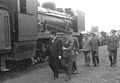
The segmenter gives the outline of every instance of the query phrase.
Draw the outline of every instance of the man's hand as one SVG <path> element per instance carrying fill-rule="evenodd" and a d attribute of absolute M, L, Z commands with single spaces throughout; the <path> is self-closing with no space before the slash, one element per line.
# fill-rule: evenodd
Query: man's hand
<path fill-rule="evenodd" d="M 59 56 L 59 59 L 61 59 L 61 56 Z"/>
<path fill-rule="evenodd" d="M 77 55 L 80 53 L 76 52 Z"/>
<path fill-rule="evenodd" d="M 67 48 L 63 47 L 62 50 L 63 48 L 63 50 Z"/>
<path fill-rule="evenodd" d="M 82 52 L 83 50 L 84 49 L 79 49 L 79 52 Z"/>

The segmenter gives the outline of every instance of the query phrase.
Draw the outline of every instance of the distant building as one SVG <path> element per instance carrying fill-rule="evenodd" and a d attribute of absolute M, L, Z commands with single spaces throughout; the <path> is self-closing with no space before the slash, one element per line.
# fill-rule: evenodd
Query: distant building
<path fill-rule="evenodd" d="M 63 13 L 64 12 L 63 8 L 56 8 L 56 11 Z"/>
<path fill-rule="evenodd" d="M 95 33 L 99 33 L 99 27 L 97 26 L 92 26 L 91 28 L 91 32 Z"/>
<path fill-rule="evenodd" d="M 77 10 L 77 23 L 78 31 L 79 33 L 83 31 L 85 31 L 85 13 L 81 11 Z"/>

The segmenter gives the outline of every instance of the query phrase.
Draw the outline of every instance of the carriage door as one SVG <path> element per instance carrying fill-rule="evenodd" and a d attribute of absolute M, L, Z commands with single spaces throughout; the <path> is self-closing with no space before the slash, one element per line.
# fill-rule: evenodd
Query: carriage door
<path fill-rule="evenodd" d="M 0 51 L 5 50 L 11 49 L 11 44 L 10 41 L 11 43 L 10 38 L 10 31 L 9 18 L 8 12 L 4 10 L 0 10 Z"/>

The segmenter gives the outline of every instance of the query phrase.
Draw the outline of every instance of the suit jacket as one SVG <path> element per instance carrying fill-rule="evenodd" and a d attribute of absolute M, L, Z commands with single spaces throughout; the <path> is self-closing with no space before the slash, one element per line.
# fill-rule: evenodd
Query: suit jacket
<path fill-rule="evenodd" d="M 50 39 L 49 46 L 48 50 L 49 48 L 49 58 L 52 59 L 56 59 L 60 56 L 62 56 L 62 41 L 60 39 L 56 38 L 53 42 L 52 40 L 54 39 Z"/>

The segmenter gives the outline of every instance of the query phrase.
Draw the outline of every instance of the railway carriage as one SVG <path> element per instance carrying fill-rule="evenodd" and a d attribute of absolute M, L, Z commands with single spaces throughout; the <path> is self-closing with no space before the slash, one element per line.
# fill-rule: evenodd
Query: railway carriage
<path fill-rule="evenodd" d="M 84 13 L 80 16 L 72 16 L 67 14 L 54 11 L 40 7 L 38 8 L 37 0 L 0 0 L 0 70 L 5 71 L 9 70 L 6 68 L 10 68 L 10 69 L 15 67 L 22 68 L 27 67 L 31 61 L 35 61 L 36 58 L 38 62 L 44 62 L 47 54 L 47 48 L 49 43 L 48 42 L 50 38 L 49 32 L 53 30 L 56 30 L 58 34 L 61 33 L 69 28 L 72 28 L 76 33 L 80 33 L 80 31 L 82 27 L 85 28 L 85 22 Z"/>

